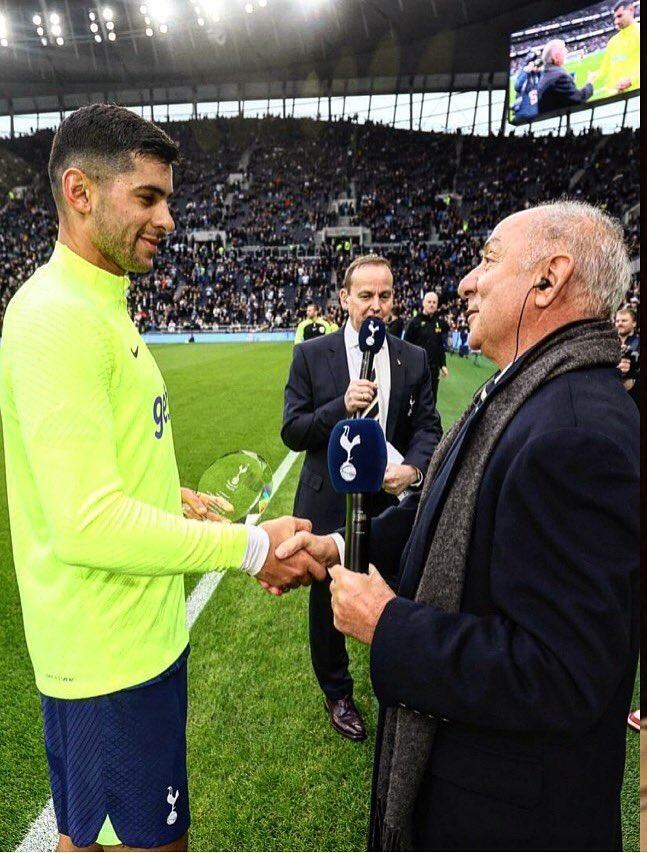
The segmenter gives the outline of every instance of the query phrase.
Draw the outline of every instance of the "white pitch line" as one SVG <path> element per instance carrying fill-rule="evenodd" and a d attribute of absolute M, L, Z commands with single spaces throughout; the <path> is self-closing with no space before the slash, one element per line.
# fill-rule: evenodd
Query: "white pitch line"
<path fill-rule="evenodd" d="M 34 821 L 16 851 L 28 851 L 33 852 L 54 850 L 58 841 L 58 832 L 52 798 L 50 798 L 40 814 Z M 187 600 L 186 608 L 187 629 L 191 629 L 218 586 L 225 572 L 209 572 L 202 577 Z M 282 461 L 272 480 L 272 490 L 270 501 L 276 494 L 299 454 L 291 450 Z M 256 524 L 260 516 L 256 514 L 247 516 L 246 523 Z"/>

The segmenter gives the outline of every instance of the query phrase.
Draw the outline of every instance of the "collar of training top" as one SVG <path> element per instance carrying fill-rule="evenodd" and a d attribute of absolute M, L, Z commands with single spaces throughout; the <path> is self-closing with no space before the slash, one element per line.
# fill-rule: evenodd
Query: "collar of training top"
<path fill-rule="evenodd" d="M 77 284 L 84 289 L 85 293 L 100 302 L 110 303 L 123 301 L 125 293 L 130 284 L 128 276 L 124 275 L 115 275 L 91 263 L 73 251 L 67 246 L 59 241 L 57 241 L 49 262 L 64 267 L 66 275 L 63 280 L 73 285 Z"/>

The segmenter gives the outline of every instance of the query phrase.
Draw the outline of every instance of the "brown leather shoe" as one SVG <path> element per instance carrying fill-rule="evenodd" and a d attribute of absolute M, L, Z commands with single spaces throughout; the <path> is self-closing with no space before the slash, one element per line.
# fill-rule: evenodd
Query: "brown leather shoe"
<path fill-rule="evenodd" d="M 328 714 L 333 728 L 343 736 L 354 741 L 362 741 L 366 739 L 367 735 L 363 720 L 358 710 L 355 705 L 351 696 L 346 696 L 338 700 L 334 700 L 324 696 L 324 708 Z"/>

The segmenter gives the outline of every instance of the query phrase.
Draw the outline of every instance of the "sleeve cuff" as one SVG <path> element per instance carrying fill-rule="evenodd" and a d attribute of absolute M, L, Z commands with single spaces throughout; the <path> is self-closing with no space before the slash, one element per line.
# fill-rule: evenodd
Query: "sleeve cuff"
<path fill-rule="evenodd" d="M 416 639 L 411 630 L 411 622 L 422 609 L 428 609 L 428 606 L 397 596 L 387 603 L 376 626 L 370 650 L 370 676 L 375 695 L 383 706 L 395 706 L 415 708 L 415 703 L 409 701 L 406 694 L 410 692 L 411 641 Z M 405 683 L 410 689 L 405 689 Z"/>
<path fill-rule="evenodd" d="M 345 542 L 342 536 L 339 533 L 335 532 L 330 535 L 336 544 L 339 554 L 339 564 L 344 566 L 345 550 Z"/>
<path fill-rule="evenodd" d="M 241 566 L 242 570 L 254 577 L 259 572 L 266 561 L 270 545 L 270 541 L 268 533 L 262 528 L 250 525 L 244 525 L 248 535 L 248 540 L 246 552 Z"/>

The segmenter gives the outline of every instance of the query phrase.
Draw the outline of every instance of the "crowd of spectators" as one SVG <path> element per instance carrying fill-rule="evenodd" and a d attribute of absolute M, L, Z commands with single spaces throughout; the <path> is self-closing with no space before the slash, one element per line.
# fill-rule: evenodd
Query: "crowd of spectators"
<path fill-rule="evenodd" d="M 141 331 L 255 327 L 276 328 L 295 327 L 310 299 L 337 321 L 343 318 L 334 299 L 339 280 L 360 242 L 357 235 L 322 237 L 329 226 L 363 227 L 363 252 L 372 247 L 388 257 L 395 271 L 398 314 L 406 319 L 418 308 L 424 291 L 437 290 L 449 324 L 458 327 L 464 320 L 456 289 L 465 272 L 478 262 L 483 236 L 503 217 L 520 208 L 565 195 L 589 200 L 622 217 L 639 199 L 638 169 L 639 133 L 629 130 L 607 137 L 596 131 L 563 137 L 501 136 L 479 137 L 406 131 L 369 123 L 315 121 L 308 119 L 221 119 L 166 124 L 165 129 L 180 142 L 183 157 L 176 171 L 173 210 L 177 231 L 163 244 L 150 274 L 132 276 L 129 297 L 132 315 Z M 0 209 L 0 316 L 16 288 L 48 257 L 55 239 L 55 219 L 45 178 L 51 131 L 44 131 L 6 144 L 37 178 L 23 199 L 11 198 Z M 627 223 L 627 238 L 633 253 L 638 251 L 639 217 L 635 214 Z"/>

